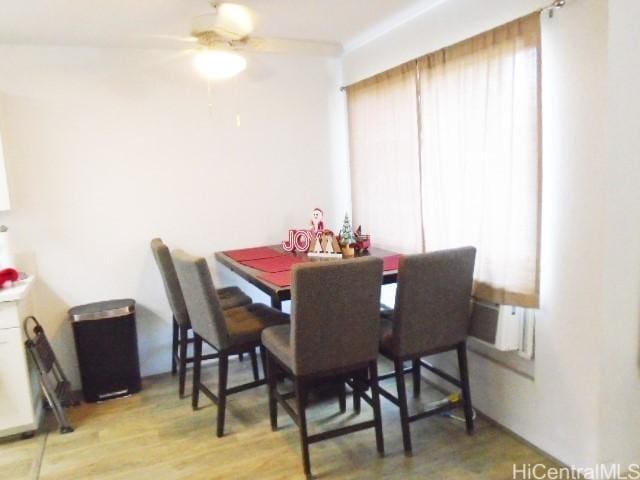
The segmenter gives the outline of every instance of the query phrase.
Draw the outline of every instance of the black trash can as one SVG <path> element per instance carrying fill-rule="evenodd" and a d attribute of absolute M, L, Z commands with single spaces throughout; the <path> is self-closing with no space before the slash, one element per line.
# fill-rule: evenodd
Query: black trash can
<path fill-rule="evenodd" d="M 141 388 L 141 382 L 135 316 L 135 299 L 120 299 L 81 305 L 70 309 L 68 313 L 72 324 L 81 376 L 83 394 L 86 402 L 95 402 L 128 395 L 138 392 Z"/>

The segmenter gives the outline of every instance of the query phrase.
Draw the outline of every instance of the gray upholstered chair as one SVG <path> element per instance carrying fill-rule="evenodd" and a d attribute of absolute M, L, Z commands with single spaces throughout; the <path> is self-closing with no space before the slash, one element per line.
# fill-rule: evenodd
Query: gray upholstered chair
<path fill-rule="evenodd" d="M 405 454 L 409 455 L 412 451 L 409 423 L 460 406 L 464 408 L 466 427 L 469 434 L 473 433 L 473 412 L 470 393 L 466 351 L 466 343 L 470 320 L 470 305 L 476 249 L 471 246 L 422 254 L 403 256 L 399 265 L 395 307 L 389 316 L 383 314 L 380 348 L 382 354 L 394 361 L 394 372 L 379 376 L 383 378 L 395 377 L 398 397 L 381 388 L 379 393 L 400 408 L 403 441 Z M 405 373 L 412 372 L 414 397 L 418 397 L 420 393 L 420 370 L 421 366 L 438 375 L 462 390 L 462 400 L 453 402 L 410 416 L 408 410 L 404 378 Z M 459 363 L 460 380 L 424 361 L 421 357 L 456 349 Z M 404 361 L 411 361 L 411 368 L 404 369 Z"/>
<path fill-rule="evenodd" d="M 179 395 L 183 398 L 185 387 L 187 363 L 192 363 L 194 358 L 187 355 L 188 344 L 193 342 L 193 338 L 188 337 L 191 326 L 181 287 L 176 272 L 169 249 L 160 238 L 154 238 L 151 242 L 151 249 L 161 275 L 166 295 L 173 314 L 172 363 L 172 375 L 178 371 L 179 377 Z M 244 293 L 237 287 L 227 287 L 216 290 L 223 309 L 236 307 L 252 303 L 252 299 Z M 258 370 L 255 351 L 252 357 L 254 371 Z M 217 354 L 208 354 L 205 359 L 217 358 Z"/>
<path fill-rule="evenodd" d="M 379 329 L 379 305 L 383 263 L 380 258 L 368 257 L 345 261 L 304 263 L 293 266 L 292 285 L 291 324 L 269 328 L 262 333 L 263 344 L 267 351 L 267 365 L 269 389 L 269 405 L 272 430 L 277 430 L 277 403 L 281 404 L 299 426 L 305 475 L 310 475 L 309 444 L 364 429 L 375 428 L 377 449 L 380 453 L 384 451 L 379 399 L 377 364 Z M 368 376 L 364 377 L 367 385 L 366 389 L 359 387 L 360 395 L 372 406 L 374 419 L 342 428 L 313 435 L 307 433 L 306 410 L 309 387 L 321 379 L 338 376 L 343 386 L 345 380 L 354 389 L 352 374 L 368 369 Z M 294 382 L 297 412 L 286 402 L 290 395 L 278 392 L 276 378 L 282 374 L 291 377 Z M 364 391 L 370 387 L 372 393 L 369 397 Z"/>
<path fill-rule="evenodd" d="M 262 304 L 255 304 L 223 310 L 219 297 L 214 286 L 206 260 L 201 257 L 194 257 L 178 250 L 173 252 L 173 260 L 180 283 L 194 334 L 194 363 L 192 407 L 197 410 L 200 390 L 218 406 L 216 435 L 223 436 L 227 395 L 239 392 L 265 384 L 267 379 L 258 379 L 254 368 L 254 381 L 229 388 L 227 384 L 229 355 L 245 352 L 255 355 L 255 348 L 261 346 L 260 339 L 262 330 L 268 327 L 288 323 L 288 315 Z M 218 392 L 216 396 L 200 380 L 203 341 L 218 350 Z M 265 355 L 261 348 L 264 366 Z"/>

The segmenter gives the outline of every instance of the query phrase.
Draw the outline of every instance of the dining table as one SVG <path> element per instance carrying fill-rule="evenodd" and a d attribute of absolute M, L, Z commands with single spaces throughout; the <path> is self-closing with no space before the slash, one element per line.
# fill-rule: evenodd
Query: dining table
<path fill-rule="evenodd" d="M 349 261 L 349 258 L 334 260 L 329 260 L 308 255 L 306 252 L 289 252 L 284 250 L 281 245 L 263 246 L 215 252 L 214 256 L 217 262 L 224 266 L 263 292 L 270 297 L 272 307 L 281 310 L 283 301 L 291 300 L 292 268 L 295 264 L 309 262 Z M 382 284 L 389 284 L 396 283 L 398 266 L 400 254 L 377 247 L 370 247 L 365 251 L 357 252 L 353 258 L 372 256 L 382 258 L 384 265 L 382 279 Z"/>

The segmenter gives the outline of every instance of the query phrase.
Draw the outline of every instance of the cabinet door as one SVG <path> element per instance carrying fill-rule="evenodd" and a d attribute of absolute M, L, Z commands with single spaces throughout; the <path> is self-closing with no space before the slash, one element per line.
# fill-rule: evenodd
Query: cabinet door
<path fill-rule="evenodd" d="M 27 366 L 25 349 L 22 344 L 20 328 L 10 328 L 8 329 L 0 329 L 0 433 L 9 433 L 13 430 L 21 432 L 21 427 L 33 424 L 34 420 L 30 384 L 30 377 Z"/>

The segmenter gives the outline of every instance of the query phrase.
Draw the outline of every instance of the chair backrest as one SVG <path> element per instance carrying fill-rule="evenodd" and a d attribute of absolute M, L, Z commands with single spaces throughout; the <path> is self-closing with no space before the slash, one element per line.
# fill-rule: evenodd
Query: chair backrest
<path fill-rule="evenodd" d="M 188 313 L 181 287 L 169 249 L 160 238 L 154 238 L 151 242 L 151 249 L 161 275 L 166 295 L 175 319 L 179 325 L 190 325 Z"/>
<path fill-rule="evenodd" d="M 451 347 L 467 338 L 470 322 L 470 306 L 476 250 L 474 247 L 464 247 L 429 253 L 403 256 L 400 260 L 394 312 L 394 340 L 393 349 L 397 355 L 410 355 Z"/>
<path fill-rule="evenodd" d="M 378 354 L 379 331 L 379 305 L 383 266 L 382 260 L 373 256 L 345 261 L 317 262 L 294 265 L 292 281 L 291 336 L 292 353 L 294 358 L 294 369 L 297 374 L 307 374 L 331 371 L 374 360 Z"/>
<path fill-rule="evenodd" d="M 193 331 L 213 346 L 219 349 L 227 348 L 230 344 L 230 339 L 221 305 L 215 288 L 207 262 L 203 257 L 194 257 L 180 250 L 176 250 L 172 254 L 175 267 L 182 289 Z"/>

